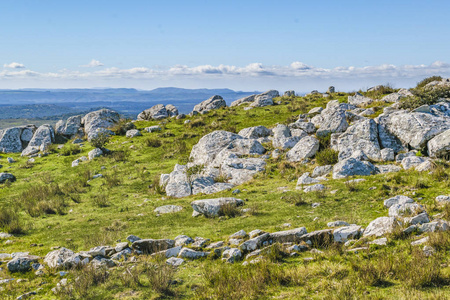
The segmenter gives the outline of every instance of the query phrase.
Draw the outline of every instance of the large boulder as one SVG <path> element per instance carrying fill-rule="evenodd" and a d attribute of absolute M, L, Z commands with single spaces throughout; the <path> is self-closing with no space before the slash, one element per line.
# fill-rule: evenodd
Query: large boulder
<path fill-rule="evenodd" d="M 74 255 L 75 253 L 71 250 L 63 247 L 57 250 L 52 251 L 47 254 L 44 259 L 44 263 L 45 263 L 51 268 L 58 268 L 63 267 L 65 260 Z"/>
<path fill-rule="evenodd" d="M 297 228 L 289 230 L 276 232 L 270 234 L 270 239 L 271 239 L 273 243 L 297 243 L 301 240 L 302 236 L 306 235 L 307 231 L 305 227 L 299 227 L 301 228 Z"/>
<path fill-rule="evenodd" d="M 366 97 L 361 94 L 357 92 L 354 96 L 349 96 L 348 99 L 348 103 L 352 105 L 359 106 L 365 106 L 372 103 L 374 100 L 368 97 Z"/>
<path fill-rule="evenodd" d="M 244 205 L 244 203 L 241 199 L 231 198 L 222 198 L 210 199 L 198 200 L 191 202 L 191 206 L 196 213 L 205 215 L 207 217 L 214 217 L 218 216 L 221 210 L 222 209 L 227 206 L 235 207 Z"/>
<path fill-rule="evenodd" d="M 375 236 L 377 237 L 382 236 L 386 234 L 391 233 L 397 228 L 401 227 L 401 223 L 394 217 L 380 217 L 369 223 L 369 224 L 365 230 L 363 235 L 366 237 L 371 236 Z"/>
<path fill-rule="evenodd" d="M 18 153 L 22 151 L 28 144 L 31 140 L 33 136 L 36 129 L 33 124 L 29 126 L 25 126 L 9 128 L 0 131 L 0 152 L 7 153 Z"/>
<path fill-rule="evenodd" d="M 215 95 L 210 98 L 194 106 L 193 111 L 196 112 L 201 113 L 205 111 L 209 111 L 215 109 L 216 109 L 227 106 L 225 101 L 222 97 L 218 95 Z"/>
<path fill-rule="evenodd" d="M 234 101 L 230 104 L 230 107 L 238 106 L 245 103 L 249 103 L 254 102 L 256 94 L 248 96 L 247 96 Z"/>
<path fill-rule="evenodd" d="M 254 126 L 256 127 L 251 127 L 242 129 L 238 134 L 239 135 L 245 138 L 250 139 L 257 139 L 267 137 L 271 135 L 272 135 L 272 130 L 269 129 L 264 126 Z"/>
<path fill-rule="evenodd" d="M 13 175 L 9 173 L 0 173 L 0 183 L 3 183 L 7 181 L 14 182 L 16 179 L 17 178 Z"/>
<path fill-rule="evenodd" d="M 176 165 L 173 171 L 169 174 L 169 178 L 165 184 L 166 188 L 165 188 L 167 196 L 171 197 L 180 198 L 190 196 L 192 193 L 192 189 L 188 177 L 186 173 L 187 167 L 183 165 Z"/>
<path fill-rule="evenodd" d="M 266 106 L 273 105 L 273 98 L 278 97 L 279 97 L 279 92 L 275 90 L 270 90 L 266 92 L 255 96 L 255 98 L 253 102 L 250 106 L 253 107 L 262 107 Z"/>
<path fill-rule="evenodd" d="M 345 243 L 347 241 L 351 239 L 356 239 L 360 237 L 364 231 L 361 226 L 356 225 L 352 224 L 354 225 L 345 226 L 334 230 L 333 233 L 334 241 L 337 242 Z"/>
<path fill-rule="evenodd" d="M 142 239 L 132 243 L 132 249 L 139 251 L 140 251 L 145 254 L 151 254 L 172 248 L 175 246 L 175 241 L 170 239 Z"/>
<path fill-rule="evenodd" d="M 380 146 L 378 140 L 378 130 L 377 125 L 373 119 L 369 119 L 357 123 L 351 126 L 337 138 L 336 143 L 331 147 L 335 150 L 339 152 L 339 159 L 342 160 L 351 157 L 354 151 L 360 150 L 370 159 L 376 161 L 380 161 L 381 159 Z"/>
<path fill-rule="evenodd" d="M 272 129 L 273 133 L 273 138 L 272 143 L 275 148 L 287 149 L 291 149 L 292 148 L 299 142 L 301 138 L 308 136 L 308 134 L 302 130 L 300 129 L 295 130 L 295 135 L 292 135 L 293 131 L 291 131 L 289 127 L 283 124 L 279 124 L 274 128 Z"/>
<path fill-rule="evenodd" d="M 428 153 L 430 157 L 437 158 L 446 158 L 449 156 L 450 152 L 450 129 L 441 133 L 430 140 L 429 140 L 427 144 L 428 148 Z"/>
<path fill-rule="evenodd" d="M 39 258 L 38 256 L 28 255 L 24 255 L 26 256 L 17 256 L 15 257 L 7 263 L 7 267 L 9 271 L 10 272 L 12 273 L 17 272 L 26 272 L 32 269 L 32 264 L 37 262 Z"/>
<path fill-rule="evenodd" d="M 178 111 L 175 106 L 174 106 L 170 104 L 166 106 L 162 104 L 158 104 L 140 113 L 137 118 L 138 121 L 153 120 L 158 120 L 167 118 L 173 116 L 178 115 Z"/>
<path fill-rule="evenodd" d="M 321 118 L 317 124 L 315 123 L 316 126 L 320 126 L 316 133 L 317 136 L 326 136 L 332 133 L 336 133 L 345 132 L 349 125 L 346 118 L 346 111 L 340 106 L 334 106 L 326 109 L 322 111 L 320 115 L 313 118 L 313 119 L 319 117 Z"/>
<path fill-rule="evenodd" d="M 193 164 L 200 165 L 206 165 L 212 162 L 215 158 L 218 153 L 226 147 L 233 141 L 237 139 L 243 139 L 240 135 L 225 131 L 219 130 L 220 131 L 215 131 L 202 137 L 196 145 L 194 145 L 190 154 L 190 159 Z"/>
<path fill-rule="evenodd" d="M 97 111 L 91 112 L 86 115 L 82 118 L 82 123 L 84 126 L 85 133 L 89 140 L 96 137 L 99 133 L 103 132 L 112 133 L 107 129 L 112 127 L 118 123 L 120 119 L 120 114 L 112 110 L 106 109 L 102 109 Z"/>
<path fill-rule="evenodd" d="M 376 173 L 376 168 L 372 163 L 365 161 L 361 161 L 355 158 L 351 157 L 350 158 L 342 160 L 336 164 L 333 168 L 333 179 L 339 179 L 348 177 L 353 176 L 367 176 L 372 175 Z"/>
<path fill-rule="evenodd" d="M 287 152 L 286 157 L 287 160 L 293 162 L 298 162 L 303 160 L 307 158 L 311 158 L 315 156 L 315 155 L 319 149 L 319 141 L 315 138 L 311 136 L 307 136 L 305 137 L 300 139 L 300 140 L 292 149 Z"/>
<path fill-rule="evenodd" d="M 82 116 L 71 116 L 73 117 L 69 117 L 66 121 L 62 120 L 58 121 L 56 125 L 55 132 L 58 136 L 59 135 L 70 138 L 80 133 L 81 133 L 81 122 Z"/>
<path fill-rule="evenodd" d="M 33 136 L 33 137 L 28 144 L 28 145 L 22 152 L 22 156 L 28 155 L 36 152 L 40 150 L 45 150 L 47 146 L 55 142 L 55 133 L 53 128 L 51 125 L 45 124 L 46 125 L 41 125 L 36 131 Z"/>
<path fill-rule="evenodd" d="M 411 112 L 413 113 L 402 111 L 389 114 L 388 115 L 378 119 L 378 124 L 382 125 L 386 131 L 388 133 L 394 136 L 404 144 L 409 146 L 414 149 L 421 150 L 425 149 L 428 141 L 447 130 L 450 129 L 450 118 L 436 116 L 429 113 Z M 396 150 L 394 147 L 390 146 L 389 148 Z M 380 136 L 381 140 L 383 144 L 383 137 Z"/>

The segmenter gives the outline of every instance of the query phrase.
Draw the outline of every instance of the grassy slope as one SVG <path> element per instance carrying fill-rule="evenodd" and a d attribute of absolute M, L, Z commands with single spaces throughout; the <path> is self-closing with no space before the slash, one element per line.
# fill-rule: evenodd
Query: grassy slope
<path fill-rule="evenodd" d="M 12 172 L 18 181 L 0 189 L 0 197 L 3 206 L 17 207 L 27 228 L 25 233 L 14 238 L 12 244 L 1 243 L 1 252 L 27 251 L 43 257 L 54 246 L 63 246 L 75 250 L 85 250 L 101 244 L 113 244 L 119 239 L 124 240 L 127 235 L 132 234 L 145 238 L 173 238 L 180 234 L 209 238 L 213 241 L 224 240 L 231 234 L 241 229 L 248 232 L 256 228 L 271 232 L 284 229 L 281 224 L 290 223 L 293 228 L 304 226 L 310 231 L 326 228 L 326 222 L 339 219 L 365 226 L 376 217 L 388 215 L 382 204 L 386 197 L 401 194 L 410 195 L 426 206 L 431 215 L 438 212 L 433 200 L 435 196 L 448 193 L 449 182 L 429 175 L 403 171 L 395 174 L 373 176 L 356 186 L 348 186 L 341 180 L 331 180 L 325 183 L 328 189 L 325 193 L 302 194 L 295 191 L 296 180 L 303 172 L 312 170 L 316 165 L 290 165 L 278 160 L 269 160 L 266 172 L 258 175 L 253 181 L 238 187 L 242 192 L 238 197 L 246 200 L 246 207 L 252 208 L 251 213 L 235 218 L 192 218 L 190 204 L 192 200 L 232 195 L 230 190 L 213 195 L 200 195 L 179 199 L 170 199 L 155 192 L 154 188 L 160 173 L 169 173 L 176 163 L 186 163 L 191 147 L 204 135 L 218 129 L 238 131 L 246 127 L 260 125 L 273 126 L 277 123 L 292 123 L 297 116 L 316 106 L 325 106 L 328 98 L 284 100 L 282 105 L 245 111 L 241 107 L 222 109 L 205 116 L 191 117 L 191 124 L 200 124 L 197 128 L 184 124 L 184 120 L 167 120 L 160 133 L 146 133 L 131 140 L 122 136 L 113 137 L 106 148 L 115 151 L 124 150 L 127 155 L 125 162 L 113 155 L 80 164 L 78 168 L 71 168 L 71 161 L 91 151 L 92 147 L 86 144 L 81 153 L 69 156 L 59 156 L 55 153 L 38 159 L 31 169 L 23 168 L 26 160 L 18 155 L 8 155 L 19 161 L 9 167 L 4 158 L 2 172 Z M 408 298 L 427 297 L 434 294 L 441 295 L 448 287 L 412 288 L 401 280 L 391 279 L 389 285 L 377 286 L 358 281 L 351 274 L 359 274 L 352 266 L 356 260 L 370 261 L 370 257 L 384 256 L 381 249 L 373 249 L 373 253 L 343 254 L 335 250 L 305 266 L 302 259 L 312 254 L 303 254 L 298 258 L 286 260 L 275 268 L 296 273 L 303 280 L 283 284 L 275 281 L 267 283 L 262 291 L 256 290 L 252 292 L 257 298 L 273 295 L 289 298 L 304 297 L 333 299 L 332 295 L 358 294 L 368 298 L 399 297 L 409 293 Z M 49 214 L 32 218 L 25 212 L 22 194 L 33 186 L 57 184 L 66 192 L 64 214 Z M 200 275 L 211 266 L 221 263 L 206 261 L 189 262 L 173 276 L 184 281 L 173 288 L 177 297 L 203 297 L 216 294 L 218 290 L 208 289 L 207 276 Z M 144 286 L 123 286 L 120 280 L 111 280 L 91 289 L 101 299 L 117 296 L 144 299 L 159 294 Z M 57 283 L 60 279 L 50 271 L 45 279 L 29 274 L 13 274 L 15 278 L 28 277 L 29 283 L 10 283 L 1 297 L 14 296 L 37 288 L 42 281 Z M 156 216 L 153 208 L 167 204 L 176 204 L 185 207 L 181 213 Z M 409 241 L 393 239 L 390 252 L 410 253 Z M 221 272 L 241 273 L 242 265 L 220 266 Z M 101 172 L 106 177 L 90 181 L 87 187 L 79 187 L 88 177 Z M 148 138 L 161 140 L 163 146 L 155 148 L 146 145 Z M 40 293 L 54 298 L 49 289 L 55 285 L 44 284 Z M 136 122 L 136 126 L 141 129 L 161 122 Z M 99 207 L 95 201 L 99 198 L 107 200 L 107 207 Z M 346 291 L 342 282 L 353 285 L 355 290 Z M 286 187 L 294 192 L 283 193 L 278 187 Z M 321 202 L 319 208 L 311 209 L 312 202 Z M 11 277 L 3 270 L 0 278 Z M 441 262 L 446 263 L 449 256 L 444 256 Z M 442 268 L 443 274 L 449 273 L 448 268 Z M 337 194 L 330 194 L 331 190 L 338 190 Z M 199 292 L 194 292 L 198 286 L 202 287 Z M 71 201 L 70 194 L 78 203 Z M 35 242 L 38 246 L 30 247 Z"/>

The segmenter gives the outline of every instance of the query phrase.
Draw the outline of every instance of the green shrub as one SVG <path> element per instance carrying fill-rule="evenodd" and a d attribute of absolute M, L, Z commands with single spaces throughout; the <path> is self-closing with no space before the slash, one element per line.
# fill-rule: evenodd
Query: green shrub
<path fill-rule="evenodd" d="M 109 141 L 109 134 L 105 132 L 98 132 L 97 135 L 90 140 L 90 144 L 95 148 L 104 148 L 104 147 Z"/>
<path fill-rule="evenodd" d="M 77 154 L 81 152 L 80 146 L 71 144 L 67 144 L 60 150 L 60 154 L 63 156 L 68 156 Z"/>
<path fill-rule="evenodd" d="M 315 157 L 317 162 L 320 166 L 328 165 L 332 165 L 337 163 L 338 162 L 338 158 L 339 152 L 329 148 L 323 150 L 318 152 Z"/>
<path fill-rule="evenodd" d="M 417 83 L 416 88 L 417 89 L 423 88 L 424 87 L 429 83 L 435 81 L 441 81 L 443 78 L 440 76 L 432 76 L 424 79 Z"/>
<path fill-rule="evenodd" d="M 154 138 L 147 138 L 145 141 L 146 146 L 149 147 L 156 148 L 161 147 L 162 143 L 161 140 Z"/>
<path fill-rule="evenodd" d="M 1 207 L 0 210 L 0 227 L 2 230 L 12 234 L 19 234 L 24 232 L 23 224 L 17 211 L 10 207 Z"/>

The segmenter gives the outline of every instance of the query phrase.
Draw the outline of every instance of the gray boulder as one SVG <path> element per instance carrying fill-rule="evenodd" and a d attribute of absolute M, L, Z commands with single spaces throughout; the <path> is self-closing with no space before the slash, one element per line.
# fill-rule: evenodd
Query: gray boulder
<path fill-rule="evenodd" d="M 80 133 L 81 129 L 81 125 L 82 116 L 71 116 L 73 117 L 69 117 L 66 121 L 60 120 L 56 125 L 55 134 L 60 135 L 70 138 Z"/>
<path fill-rule="evenodd" d="M 325 136 L 329 134 L 334 133 L 345 132 L 349 125 L 346 118 L 346 111 L 339 106 L 336 107 L 333 107 L 323 110 L 320 116 L 321 118 L 321 122 L 317 124 L 319 128 L 316 133 L 317 136 Z"/>
<path fill-rule="evenodd" d="M 240 135 L 225 131 L 219 130 L 220 131 L 215 131 L 202 137 L 196 145 L 194 145 L 190 154 L 190 159 L 194 165 L 206 165 L 211 163 L 215 158 L 218 153 L 226 147 L 233 141 L 237 139 L 243 139 Z"/>
<path fill-rule="evenodd" d="M 255 98 L 257 95 L 255 94 L 253 95 L 247 96 L 234 101 L 230 104 L 230 107 L 238 106 L 243 104 L 245 103 L 249 103 L 254 102 Z"/>
<path fill-rule="evenodd" d="M 378 140 L 378 132 L 377 125 L 374 120 L 368 119 L 351 126 L 336 139 L 336 144 L 332 145 L 333 149 L 339 152 L 339 159 L 342 160 L 351 157 L 354 152 L 358 150 L 362 151 L 370 160 L 379 161 L 381 160 L 380 146 Z"/>
<path fill-rule="evenodd" d="M 242 129 L 238 134 L 239 135 L 245 138 L 250 139 L 257 139 L 267 137 L 271 135 L 272 135 L 272 130 L 269 129 L 264 126 L 254 126 L 256 127 L 251 127 Z"/>
<path fill-rule="evenodd" d="M 13 175 L 9 173 L 0 173 L 0 183 L 5 183 L 7 181 L 13 182 L 16 181 L 16 177 Z"/>
<path fill-rule="evenodd" d="M 111 132 L 107 129 L 112 127 L 118 123 L 120 119 L 120 115 L 116 112 L 108 109 L 103 109 L 89 113 L 82 118 L 82 123 L 84 126 L 84 131 L 87 136 L 89 141 L 93 138 L 97 137 L 99 133 L 105 132 L 111 134 Z"/>
<path fill-rule="evenodd" d="M 23 156 L 28 155 L 32 149 L 36 149 L 45 150 L 47 146 L 55 142 L 55 133 L 53 128 L 51 125 L 45 124 L 46 125 L 42 125 L 37 129 L 27 147 L 22 153 Z"/>
<path fill-rule="evenodd" d="M 225 101 L 222 97 L 218 95 L 215 95 L 210 98 L 194 106 L 193 111 L 200 113 L 211 110 L 216 109 L 227 106 Z"/>
<path fill-rule="evenodd" d="M 206 215 L 204 216 L 208 217 L 214 217 L 218 216 L 220 212 L 223 207 L 228 206 L 236 207 L 244 205 L 243 201 L 239 199 L 229 197 L 231 198 L 221 198 L 211 199 L 197 200 L 190 203 L 195 213 Z"/>
<path fill-rule="evenodd" d="M 428 160 L 428 158 L 421 157 L 417 156 L 410 156 L 404 158 L 401 163 L 403 168 L 406 170 L 417 167 Z"/>
<path fill-rule="evenodd" d="M 315 178 L 318 177 L 324 176 L 330 173 L 333 169 L 333 165 L 327 165 L 323 166 L 319 166 L 315 167 L 315 168 L 312 173 L 311 177 Z"/>
<path fill-rule="evenodd" d="M 167 104 L 169 105 L 165 105 L 167 106 L 165 107 L 169 117 L 179 116 L 177 115 L 179 115 L 179 111 L 178 110 L 174 105 L 170 104 Z"/>
<path fill-rule="evenodd" d="M 353 176 L 367 176 L 372 175 L 376 173 L 376 169 L 374 165 L 369 162 L 361 161 L 351 157 L 347 159 L 342 160 L 336 164 L 333 168 L 333 179 L 339 179 L 348 177 Z"/>
<path fill-rule="evenodd" d="M 345 226 L 334 230 L 333 233 L 334 241 L 344 243 L 351 239 L 357 239 L 361 236 L 364 231 L 361 226 L 355 225 L 351 225 L 349 226 Z"/>
<path fill-rule="evenodd" d="M 45 263 L 51 268 L 58 268 L 63 267 L 64 263 L 64 261 L 75 254 L 72 250 L 63 247 L 57 250 L 52 251 L 47 254 L 44 259 L 44 263 Z"/>
<path fill-rule="evenodd" d="M 89 160 L 93 160 L 95 158 L 99 157 L 103 155 L 103 151 L 99 148 L 96 148 L 92 150 L 88 153 L 88 156 Z"/>
<path fill-rule="evenodd" d="M 366 97 L 359 93 L 357 93 L 353 96 L 349 96 L 348 99 L 348 103 L 352 105 L 359 106 L 365 106 L 372 103 L 374 100 L 368 97 Z"/>
<path fill-rule="evenodd" d="M 171 197 L 180 198 L 190 196 L 192 193 L 191 186 L 188 178 L 186 172 L 187 169 L 186 166 L 177 164 L 174 169 L 169 175 L 169 179 L 167 180 L 166 187 L 166 192 L 167 196 Z"/>
<path fill-rule="evenodd" d="M 132 249 L 139 251 L 140 251 L 145 254 L 151 254 L 172 248 L 176 245 L 174 240 L 166 239 L 142 239 L 132 243 Z"/>
<path fill-rule="evenodd" d="M 231 249 L 226 249 L 222 254 L 222 261 L 224 261 L 230 263 L 234 263 L 242 259 L 242 253 L 239 249 L 235 248 L 229 248 Z"/>
<path fill-rule="evenodd" d="M 209 252 L 196 251 L 188 248 L 182 248 L 182 249 L 179 254 L 180 259 L 181 258 L 188 259 L 197 259 L 201 258 L 206 257 L 211 253 Z"/>
<path fill-rule="evenodd" d="M 307 234 L 307 231 L 305 227 L 301 227 L 293 229 L 290 230 L 280 231 L 269 234 L 269 238 L 271 239 L 273 243 L 296 243 L 300 241 L 303 236 Z"/>
<path fill-rule="evenodd" d="M 166 106 L 162 104 L 158 104 L 140 113 L 137 118 L 138 121 L 153 120 L 159 120 L 167 118 L 173 116 L 178 115 L 178 111 L 176 107 L 170 104 Z"/>
<path fill-rule="evenodd" d="M 381 124 L 388 133 L 394 136 L 404 144 L 409 146 L 414 149 L 421 150 L 425 149 L 428 141 L 447 130 L 450 129 L 450 118 L 440 117 L 427 113 L 421 113 L 417 112 L 411 113 L 400 111 L 388 115 L 378 119 L 378 124 Z M 397 147 L 388 146 L 382 145 L 387 148 L 391 148 L 395 151 Z M 379 136 L 383 144 L 383 136 Z"/>
<path fill-rule="evenodd" d="M 135 129 L 131 129 L 126 132 L 126 137 L 128 138 L 132 138 L 140 136 L 142 136 L 142 135 L 139 130 Z"/>
<path fill-rule="evenodd" d="M 250 106 L 253 107 L 262 107 L 266 106 L 273 105 L 273 98 L 278 97 L 279 97 L 279 92 L 275 90 L 270 90 L 266 92 L 258 95 L 256 95 L 254 100 Z"/>
<path fill-rule="evenodd" d="M 439 134 L 430 140 L 429 140 L 427 144 L 428 148 L 428 153 L 430 157 L 437 158 L 447 158 L 450 152 L 450 129 Z"/>
<path fill-rule="evenodd" d="M 303 138 L 302 138 L 292 149 L 288 151 L 286 155 L 286 159 L 289 161 L 296 162 L 302 161 L 303 159 L 310 158 L 314 157 L 317 152 L 319 149 L 319 141 L 315 138 L 311 136 L 307 136 Z"/>
<path fill-rule="evenodd" d="M 9 128 L 2 130 L 0 130 L 0 152 L 7 153 L 17 153 L 22 152 L 24 148 L 28 145 L 32 138 L 36 129 L 35 127 L 30 125 L 30 126 L 17 127 Z"/>
<path fill-rule="evenodd" d="M 378 237 L 384 235 L 388 233 L 392 233 L 395 229 L 400 227 L 401 223 L 394 217 L 379 217 L 371 222 L 367 227 L 365 230 L 363 235 L 366 237 L 370 236 L 374 236 Z"/>
<path fill-rule="evenodd" d="M 32 269 L 32 264 L 37 262 L 39 260 L 38 256 L 29 255 L 26 255 L 22 256 L 17 256 L 10 260 L 7 264 L 8 271 L 12 273 L 17 272 L 26 272 Z"/>

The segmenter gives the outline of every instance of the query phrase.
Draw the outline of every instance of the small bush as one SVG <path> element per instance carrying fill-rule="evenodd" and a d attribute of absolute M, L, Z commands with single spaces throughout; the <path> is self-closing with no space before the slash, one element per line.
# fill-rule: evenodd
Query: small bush
<path fill-rule="evenodd" d="M 17 211 L 12 208 L 8 207 L 3 207 L 1 208 L 0 209 L 0 227 L 2 230 L 12 234 L 19 234 L 24 232 L 23 224 Z"/>
<path fill-rule="evenodd" d="M 221 206 L 221 207 L 219 211 L 219 216 L 225 216 L 231 218 L 238 216 L 242 213 L 241 212 L 240 208 L 233 204 L 228 204 Z"/>
<path fill-rule="evenodd" d="M 81 150 L 79 146 L 71 144 L 67 144 L 60 150 L 60 154 L 63 156 L 68 156 L 77 154 L 81 152 Z"/>
<path fill-rule="evenodd" d="M 188 125 L 188 127 L 192 129 L 193 128 L 197 128 L 202 127 L 206 125 L 206 123 L 205 123 L 203 118 L 199 118 L 199 119 L 192 120 Z"/>
<path fill-rule="evenodd" d="M 31 217 L 37 217 L 43 214 L 64 214 L 64 209 L 67 205 L 65 198 L 69 197 L 63 192 L 58 184 L 52 183 L 45 185 L 33 185 L 28 188 L 17 197 L 18 202 Z"/>
<path fill-rule="evenodd" d="M 315 157 L 316 158 L 316 162 L 321 166 L 328 165 L 332 165 L 337 163 L 338 162 L 338 158 L 339 152 L 329 148 L 323 150 L 318 152 Z"/>
<path fill-rule="evenodd" d="M 147 138 L 145 141 L 146 146 L 148 147 L 157 148 L 162 146 L 162 144 L 161 140 L 154 138 Z"/>
<path fill-rule="evenodd" d="M 70 284 L 61 287 L 58 291 L 58 295 L 63 299 L 93 299 L 98 297 L 102 298 L 94 288 L 104 283 L 108 280 L 110 276 L 110 272 L 105 268 L 96 268 L 90 265 L 86 267 L 79 270 L 73 270 L 74 274 L 75 280 L 70 281 Z"/>
<path fill-rule="evenodd" d="M 443 78 L 440 76 L 430 76 L 432 77 L 428 77 L 417 83 L 416 88 L 416 89 L 425 87 L 427 84 L 433 81 L 441 81 Z"/>
<path fill-rule="evenodd" d="M 111 158 L 116 162 L 122 162 L 127 161 L 130 155 L 130 151 L 128 149 L 126 150 L 113 151 L 111 154 Z"/>
<path fill-rule="evenodd" d="M 108 207 L 111 204 L 109 204 L 107 195 L 102 193 L 103 194 L 98 194 L 93 196 L 92 199 L 94 205 L 100 208 Z"/>
<path fill-rule="evenodd" d="M 128 130 L 135 129 L 136 127 L 130 120 L 126 119 L 120 119 L 119 123 L 118 123 L 110 129 L 117 135 L 119 135 L 124 136 Z"/>
<path fill-rule="evenodd" d="M 90 144 L 95 148 L 99 148 L 102 149 L 109 141 L 109 134 L 105 132 L 99 132 L 97 135 L 90 140 Z"/>

